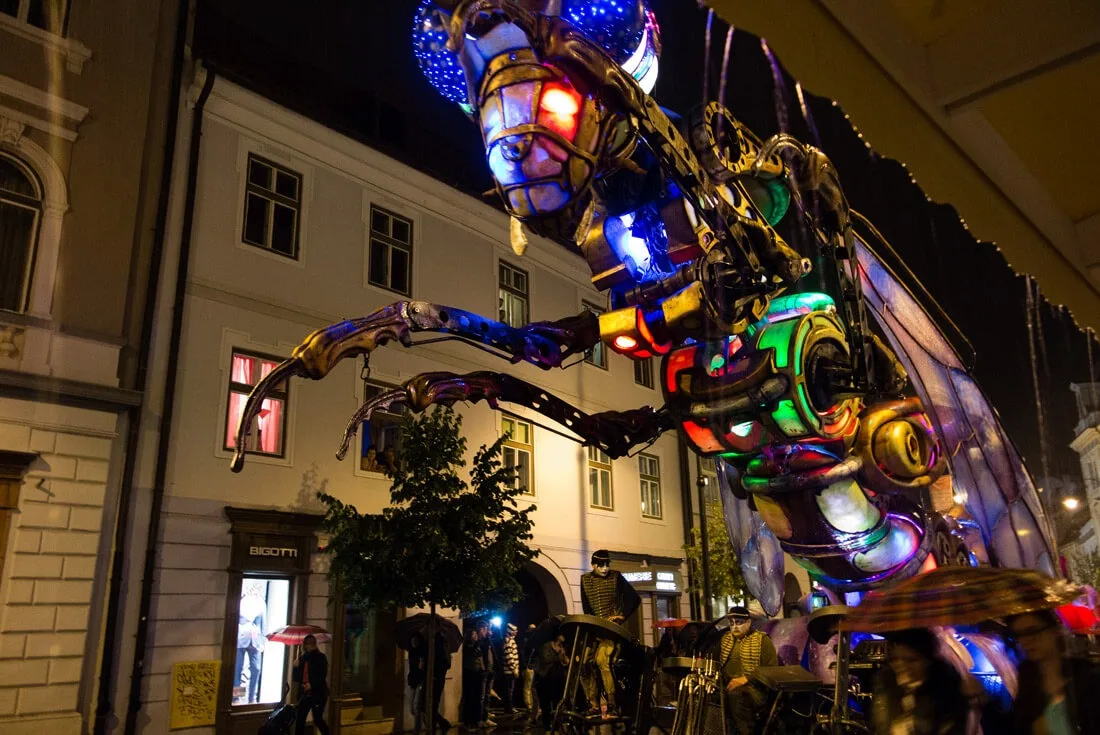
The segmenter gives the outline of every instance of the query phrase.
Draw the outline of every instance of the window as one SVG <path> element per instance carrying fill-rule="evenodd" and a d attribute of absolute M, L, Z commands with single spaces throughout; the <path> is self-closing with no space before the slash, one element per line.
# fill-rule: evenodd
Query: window
<path fill-rule="evenodd" d="M 503 447 L 503 464 L 515 470 L 515 485 L 523 495 L 534 495 L 533 480 L 533 424 L 508 414 L 502 416 L 501 422 L 502 434 L 507 437 Z"/>
<path fill-rule="evenodd" d="M 244 216 L 242 240 L 246 243 L 297 260 L 299 239 L 298 235 L 302 196 L 301 188 L 302 180 L 301 175 L 250 153 L 248 158 Z"/>
<path fill-rule="evenodd" d="M 224 449 L 229 450 L 235 449 L 237 428 L 249 393 L 256 384 L 280 363 L 281 359 L 247 353 L 233 350 L 228 396 L 228 405 Z M 246 453 L 281 457 L 285 455 L 286 414 L 288 393 L 287 385 L 284 381 L 264 400 L 259 413 L 246 436 Z"/>
<path fill-rule="evenodd" d="M 68 13 L 67 0 L 0 0 L 0 14 L 8 15 L 36 27 L 58 35 L 63 35 Z"/>
<path fill-rule="evenodd" d="M 0 309 L 22 313 L 27 308 L 42 208 L 42 191 L 37 179 L 25 165 L 15 158 L 0 153 Z"/>
<path fill-rule="evenodd" d="M 601 448 L 590 446 L 586 448 L 587 454 L 588 479 L 591 507 L 613 510 L 612 478 L 612 465 L 609 457 Z"/>
<path fill-rule="evenodd" d="M 607 369 L 607 356 L 606 349 L 601 341 L 585 352 L 584 361 L 589 364 L 603 369 Z M 605 310 L 600 307 L 586 302 L 582 302 L 582 308 L 597 315 L 603 314 Z"/>
<path fill-rule="evenodd" d="M 529 302 L 528 279 L 526 272 L 502 262 L 499 265 L 498 283 L 499 287 L 499 321 L 513 327 L 519 328 L 525 326 L 529 320 Z"/>
<path fill-rule="evenodd" d="M 232 705 L 275 703 L 282 701 L 285 676 L 287 650 L 284 644 L 268 642 L 266 635 L 289 623 L 291 596 L 291 580 L 283 577 L 246 576 L 243 580 L 237 614 L 236 654 L 232 692 Z"/>
<path fill-rule="evenodd" d="M 361 426 L 361 446 L 360 469 L 369 472 L 385 473 L 394 469 L 395 456 L 401 437 L 401 429 L 402 413 L 383 411 L 375 411 L 369 421 L 365 421 Z M 364 381 L 364 399 L 369 400 L 383 393 L 394 389 L 394 387 L 376 383 Z"/>
<path fill-rule="evenodd" d="M 634 377 L 635 383 L 651 389 L 654 388 L 653 365 L 652 358 L 647 358 L 634 361 Z"/>
<path fill-rule="evenodd" d="M 662 518 L 662 502 L 661 493 L 659 459 L 654 456 L 643 454 L 638 454 L 639 465 L 641 508 L 643 517 L 658 519 Z"/>
<path fill-rule="evenodd" d="M 372 205 L 370 212 L 370 234 L 368 276 L 369 283 L 382 288 L 407 296 L 411 295 L 411 266 L 413 235 L 413 224 L 410 220 Z"/>

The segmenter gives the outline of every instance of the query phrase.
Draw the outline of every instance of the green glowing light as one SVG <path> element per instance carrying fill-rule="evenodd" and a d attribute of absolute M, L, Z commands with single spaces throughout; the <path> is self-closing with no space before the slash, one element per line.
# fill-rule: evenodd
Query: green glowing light
<path fill-rule="evenodd" d="M 774 226 L 780 221 L 789 209 L 790 199 L 790 192 L 781 180 L 777 178 L 766 181 L 765 185 L 770 196 L 770 203 L 771 205 L 765 213 L 765 217 L 770 224 Z"/>
<path fill-rule="evenodd" d="M 736 436 L 743 438 L 750 435 L 754 426 L 754 421 L 751 420 L 731 426 L 730 432 Z"/>
<path fill-rule="evenodd" d="M 770 324 L 760 337 L 757 344 L 758 349 L 764 349 L 771 348 L 775 350 L 775 366 L 779 369 L 786 368 L 790 360 L 790 352 L 791 334 L 796 322 L 781 322 L 774 324 Z"/>
<path fill-rule="evenodd" d="M 773 298 L 767 311 L 767 316 L 777 315 L 797 310 L 820 311 L 835 307 L 835 302 L 828 294 L 817 292 L 807 292 L 803 293 L 789 294 Z"/>
<path fill-rule="evenodd" d="M 777 407 L 772 413 L 772 418 L 783 433 L 788 436 L 799 436 L 804 435 L 807 431 L 805 426 L 797 410 L 795 409 L 793 401 L 789 399 L 785 399 L 780 401 Z"/>
<path fill-rule="evenodd" d="M 708 371 L 709 374 L 714 375 L 718 373 L 726 364 L 725 357 L 721 354 L 715 354 L 711 359 L 709 364 Z"/>

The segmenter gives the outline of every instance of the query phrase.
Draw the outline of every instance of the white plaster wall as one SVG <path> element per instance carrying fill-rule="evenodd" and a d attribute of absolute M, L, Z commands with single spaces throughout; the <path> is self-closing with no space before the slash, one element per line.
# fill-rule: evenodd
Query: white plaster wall
<path fill-rule="evenodd" d="M 194 231 L 167 482 L 166 509 L 152 615 L 152 664 L 144 683 L 142 733 L 165 732 L 168 712 L 168 683 L 172 662 L 219 657 L 229 558 L 229 525 L 222 510 L 225 505 L 319 511 L 315 492 L 321 488 L 371 513 L 388 503 L 388 481 L 358 469 L 358 441 L 342 464 L 334 456 L 345 422 L 362 401 L 361 361 L 349 359 L 322 381 L 292 381 L 285 458 L 248 457 L 243 473 L 233 475 L 223 443 L 230 352 L 236 347 L 285 357 L 309 331 L 343 317 L 362 315 L 402 297 L 366 285 L 367 219 L 371 202 L 414 220 L 413 297 L 493 316 L 497 305 L 497 261 L 502 258 L 529 272 L 531 319 L 553 319 L 579 313 L 582 301 L 605 302 L 590 286 L 584 261 L 559 246 L 535 238 L 525 258 L 515 258 L 507 245 L 507 217 L 489 206 L 221 80 L 208 103 L 202 141 Z M 669 433 L 645 451 L 661 460 L 663 520 L 642 519 L 637 459 L 616 459 L 613 469 L 614 512 L 588 508 L 585 451 L 577 444 L 538 427 L 534 434 L 535 495 L 534 544 L 544 552 L 539 562 L 561 581 L 571 612 L 580 612 L 579 578 L 597 547 L 680 558 L 683 540 L 676 438 Z M 423 371 L 493 369 L 524 377 L 590 413 L 660 403 L 660 392 L 634 384 L 631 361 L 611 353 L 608 371 L 585 364 L 549 372 L 525 365 L 513 366 L 460 344 L 438 344 L 410 350 L 390 345 L 371 358 L 372 379 L 398 384 Z M 302 258 L 297 263 L 240 243 L 244 166 L 249 150 L 303 173 Z M 460 407 L 470 452 L 499 438 L 500 415 L 482 404 Z M 320 568 L 309 585 L 308 622 L 330 627 L 329 590 Z M 447 685 L 446 711 L 453 721 L 460 685 L 458 674 Z M 509 406 L 521 417 L 537 418 L 525 409 Z"/>

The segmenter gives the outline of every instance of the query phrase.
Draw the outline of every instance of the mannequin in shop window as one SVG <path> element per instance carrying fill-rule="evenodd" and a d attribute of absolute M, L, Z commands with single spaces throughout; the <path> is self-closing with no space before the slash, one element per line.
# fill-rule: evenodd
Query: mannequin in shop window
<path fill-rule="evenodd" d="M 620 625 L 634 613 L 641 603 L 641 598 L 621 573 L 610 569 L 610 556 L 608 550 L 598 550 L 591 557 L 593 570 L 581 576 L 582 609 L 585 614 L 597 616 Z M 585 654 L 585 667 L 584 684 L 591 714 L 599 714 L 601 693 L 606 703 L 606 715 L 611 716 L 617 715 L 615 683 L 612 673 L 612 667 L 617 656 L 617 644 L 612 639 L 602 639 L 594 642 Z"/>
<path fill-rule="evenodd" d="M 234 681 L 234 687 L 243 689 L 241 696 L 242 702 L 251 704 L 259 701 L 260 685 L 263 652 L 266 641 L 267 627 L 266 623 L 267 605 L 264 595 L 265 582 L 245 580 L 239 610 L 239 619 L 237 639 L 237 652 Z M 247 657 L 248 663 L 247 671 L 243 668 Z M 247 672 L 247 680 L 242 678 Z"/>

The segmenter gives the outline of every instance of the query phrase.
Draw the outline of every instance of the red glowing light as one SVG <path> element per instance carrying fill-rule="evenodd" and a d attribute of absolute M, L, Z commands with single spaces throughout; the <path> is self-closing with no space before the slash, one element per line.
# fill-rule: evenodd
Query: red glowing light
<path fill-rule="evenodd" d="M 550 113 L 562 117 L 571 117 L 576 116 L 580 109 L 580 97 L 575 91 L 556 86 L 548 86 L 543 92 L 540 102 L 540 107 Z"/>
<path fill-rule="evenodd" d="M 614 339 L 614 345 L 617 349 L 625 351 L 630 351 L 637 347 L 637 341 L 628 335 L 620 335 Z"/>

